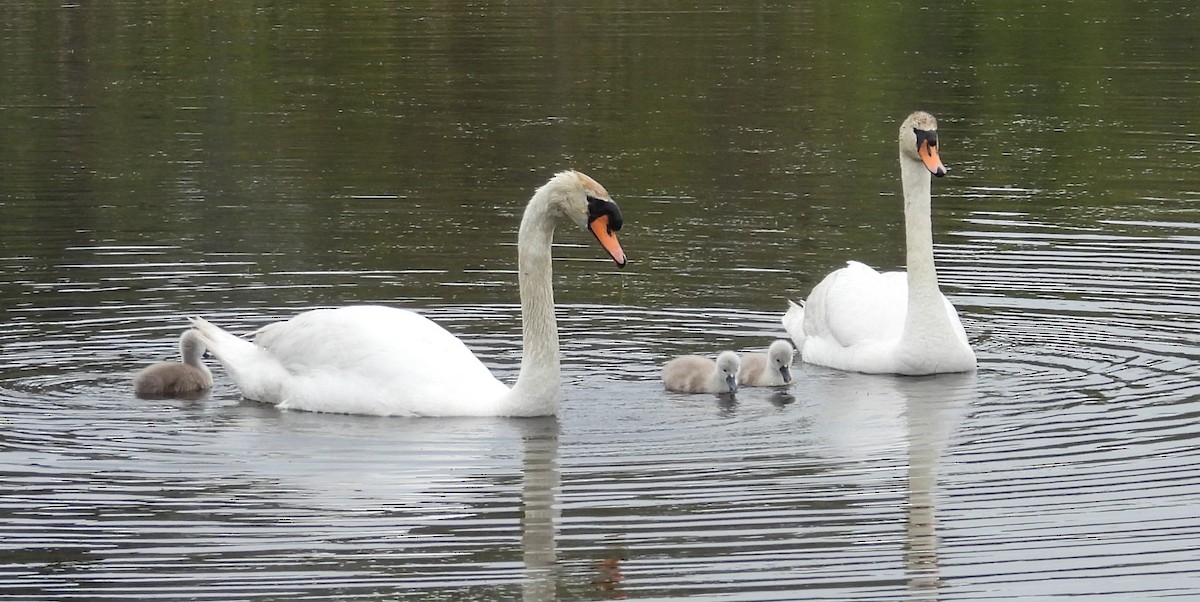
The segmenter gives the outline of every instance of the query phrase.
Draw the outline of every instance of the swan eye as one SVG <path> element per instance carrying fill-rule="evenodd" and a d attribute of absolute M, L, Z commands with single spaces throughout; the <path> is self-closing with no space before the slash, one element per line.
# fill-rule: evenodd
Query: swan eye
<path fill-rule="evenodd" d="M 922 130 L 914 127 L 914 132 L 916 140 L 916 145 L 919 150 L 923 142 L 927 143 L 929 147 L 937 148 L 937 134 L 936 130 Z"/>
<path fill-rule="evenodd" d="M 623 225 L 623 221 L 620 209 L 614 201 L 600 199 L 589 195 L 587 196 L 588 208 L 588 218 L 587 220 L 589 224 L 602 216 L 608 216 L 608 231 L 611 232 L 619 231 Z"/>

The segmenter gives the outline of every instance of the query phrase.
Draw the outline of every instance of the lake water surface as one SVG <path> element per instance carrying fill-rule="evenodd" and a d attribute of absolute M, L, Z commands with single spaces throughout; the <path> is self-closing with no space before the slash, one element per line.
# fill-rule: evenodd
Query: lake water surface
<path fill-rule="evenodd" d="M 553 3 L 165 3 L 126 0 L 102 4 L 9 2 L 0 31 L 0 521 L 0 597 L 9 600 L 362 600 L 841 599 L 866 600 L 1129 599 L 1200 597 L 1200 37 L 1200 12 L 1188 2 L 986 3 Z M 542 419 L 407 419 L 293 413 L 243 400 L 219 366 L 213 393 L 196 400 L 138 400 L 129 383 L 141 366 L 172 357 L 187 316 L 199 314 L 240 334 L 313 307 L 372 302 L 416 308 L 461 336 L 504 381 L 516 378 L 520 338 L 514 234 L 525 199 L 554 172 L 571 166 L 593 175 L 622 205 L 629 266 L 617 271 L 585 233 L 560 228 L 554 268 L 565 384 L 559 417 Z M 858 375 L 798 364 L 789 390 L 747 389 L 730 398 L 665 393 L 657 371 L 674 354 L 761 349 L 778 336 L 786 298 L 802 298 L 823 275 L 853 258 L 883 269 L 902 268 L 904 246 L 895 136 L 899 120 L 918 107 L 937 114 L 947 177 L 934 182 L 934 220 L 939 276 L 980 358 L 976 374 L 910 378 Z"/>

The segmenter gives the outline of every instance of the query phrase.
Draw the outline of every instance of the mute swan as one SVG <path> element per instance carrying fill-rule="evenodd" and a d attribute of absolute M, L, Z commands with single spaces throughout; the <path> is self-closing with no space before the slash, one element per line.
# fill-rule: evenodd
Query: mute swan
<path fill-rule="evenodd" d="M 552 289 L 551 247 L 556 221 L 563 217 L 590 231 L 620 268 L 627 260 L 615 234 L 622 226 L 621 210 L 599 183 L 578 171 L 563 171 L 539 188 L 527 204 L 518 234 L 518 281 L 522 306 L 523 352 L 519 375 L 511 389 L 496 379 L 462 341 L 425 317 L 408 310 L 376 306 L 357 306 L 307 311 L 286 321 L 270 324 L 257 331 L 252 342 L 236 337 L 198 317 L 190 319 L 247 399 L 270 403 L 284 409 L 357 414 L 419 416 L 545 416 L 557 413 L 560 387 L 559 345 Z"/>
<path fill-rule="evenodd" d="M 792 383 L 791 368 L 795 352 L 793 346 L 789 341 L 781 340 L 775 340 L 768 348 L 767 353 L 750 353 L 741 355 L 741 367 L 737 377 L 739 386 L 756 387 L 771 387 L 787 385 Z"/>
<path fill-rule="evenodd" d="M 726 393 L 735 392 L 737 388 L 737 377 L 740 366 L 740 357 L 734 351 L 724 351 L 717 356 L 716 361 L 696 355 L 687 355 L 674 358 L 665 364 L 662 373 L 664 385 L 668 390 L 685 393 Z"/>
<path fill-rule="evenodd" d="M 213 383 L 212 374 L 201 358 L 205 352 L 205 344 L 197 331 L 189 329 L 181 335 L 179 345 L 182 362 L 159 362 L 143 368 L 132 380 L 136 396 L 149 398 L 194 395 L 210 389 Z"/>
<path fill-rule="evenodd" d="M 862 263 L 850 261 L 847 266 L 829 274 L 815 287 L 803 306 L 792 302 L 782 321 L 805 362 L 851 371 L 913 375 L 970 371 L 976 368 L 976 359 L 954 307 L 940 292 L 934 263 L 931 218 L 931 174 L 941 177 L 947 172 L 939 156 L 936 119 L 920 110 L 906 117 L 899 130 L 899 156 L 903 186 L 908 272 L 879 273 Z"/>

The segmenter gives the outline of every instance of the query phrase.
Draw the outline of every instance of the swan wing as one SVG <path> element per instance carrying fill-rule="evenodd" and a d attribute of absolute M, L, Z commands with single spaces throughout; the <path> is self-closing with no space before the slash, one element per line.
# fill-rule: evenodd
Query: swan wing
<path fill-rule="evenodd" d="M 384 415 L 459 415 L 488 414 L 492 404 L 508 391 L 458 338 L 422 315 L 407 310 L 375 306 L 356 306 L 308 311 L 289 320 L 268 325 L 255 333 L 253 346 L 257 352 L 239 358 L 254 363 L 250 366 L 231 366 L 228 358 L 219 355 L 245 396 L 288 409 L 344 413 Z"/>
<path fill-rule="evenodd" d="M 789 299 L 788 302 L 788 308 L 781 320 L 783 326 L 791 339 L 796 350 L 802 350 L 805 342 L 806 336 L 804 328 L 805 314 L 804 306 Z"/>
<path fill-rule="evenodd" d="M 956 309 L 949 299 L 943 295 L 942 298 L 948 317 L 952 325 L 955 335 L 958 340 L 969 348 L 970 346 L 965 329 L 962 324 Z"/>
<path fill-rule="evenodd" d="M 815 287 L 806 304 L 804 330 L 808 336 L 823 339 L 826 344 L 846 348 L 899 340 L 903 330 L 907 301 L 907 278 L 903 272 L 880 273 L 865 264 L 851 261 L 847 266 L 831 273 Z"/>

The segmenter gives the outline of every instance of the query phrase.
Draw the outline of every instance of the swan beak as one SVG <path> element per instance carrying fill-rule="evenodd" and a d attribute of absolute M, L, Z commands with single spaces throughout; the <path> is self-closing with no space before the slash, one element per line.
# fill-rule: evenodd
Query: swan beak
<path fill-rule="evenodd" d="M 929 139 L 922 139 L 918 147 L 918 152 L 924 164 L 931 173 L 938 177 L 943 177 L 947 171 L 941 160 L 936 146 L 931 145 Z"/>
<path fill-rule="evenodd" d="M 610 224 L 610 216 L 606 214 L 597 217 L 590 222 L 588 226 L 591 231 L 604 249 L 610 256 L 618 267 L 624 267 L 627 262 L 626 256 Z"/>
<path fill-rule="evenodd" d="M 792 378 L 790 370 L 790 367 L 785 365 L 780 367 L 780 372 L 782 377 L 785 384 L 791 382 Z"/>
<path fill-rule="evenodd" d="M 736 392 L 737 388 L 737 384 L 735 375 L 729 375 L 725 377 L 725 382 L 730 392 Z"/>

